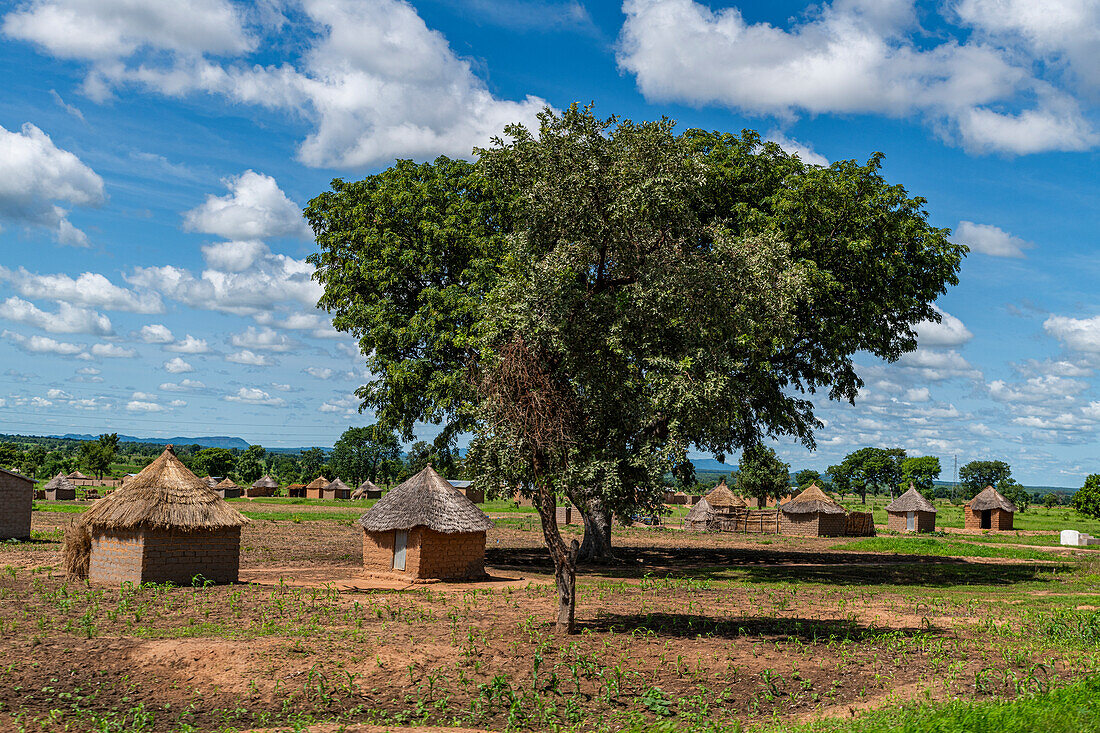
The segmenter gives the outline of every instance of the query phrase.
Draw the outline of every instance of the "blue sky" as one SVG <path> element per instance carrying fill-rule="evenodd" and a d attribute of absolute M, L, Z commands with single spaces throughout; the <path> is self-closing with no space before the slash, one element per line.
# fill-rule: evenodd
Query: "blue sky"
<path fill-rule="evenodd" d="M 1100 4 L 1094 0 L 835 0 L 818 4 L 631 0 L 621 3 L 550 0 L 269 0 L 248 4 L 224 0 L 19 0 L 0 5 L 0 373 L 0 432 L 49 433 L 114 431 L 142 435 L 229 434 L 270 446 L 329 445 L 348 426 L 368 423 L 351 392 L 366 378 L 353 346 L 312 307 L 318 293 L 304 261 L 312 245 L 299 208 L 336 176 L 354 178 L 382 169 L 398 157 L 463 156 L 511 121 L 530 121 L 542 106 L 596 101 L 598 112 L 646 120 L 666 115 L 688 126 L 734 131 L 750 126 L 814 163 L 886 153 L 886 176 L 927 199 L 931 220 L 972 248 L 957 286 L 939 301 L 945 323 L 921 328 L 921 348 L 894 365 L 859 358 L 866 387 L 855 406 L 822 404 L 816 454 L 786 443 L 778 448 L 794 468 L 827 466 L 862 445 L 897 446 L 941 457 L 949 477 L 952 460 L 1007 459 L 1024 482 L 1072 486 L 1100 467 L 1094 448 L 1100 417 L 1100 310 L 1097 306 L 1100 113 Z"/>

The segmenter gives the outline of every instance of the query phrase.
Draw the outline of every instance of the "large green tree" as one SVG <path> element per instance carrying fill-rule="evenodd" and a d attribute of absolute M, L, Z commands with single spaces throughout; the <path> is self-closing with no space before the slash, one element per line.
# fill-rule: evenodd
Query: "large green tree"
<path fill-rule="evenodd" d="M 891 496 L 902 476 L 901 464 L 905 457 L 905 451 L 900 449 L 887 449 L 871 447 L 865 447 L 848 454 L 839 466 L 830 467 L 829 471 L 838 487 L 855 489 L 860 495 L 863 503 L 866 503 L 866 495 L 869 490 L 874 494 L 889 492 Z"/>
<path fill-rule="evenodd" d="M 118 434 L 101 434 L 96 441 L 85 441 L 80 444 L 80 463 L 98 478 L 102 478 L 109 470 L 111 465 L 115 459 L 119 442 Z"/>
<path fill-rule="evenodd" d="M 310 257 L 325 291 L 318 305 L 332 311 L 335 328 L 355 334 L 374 379 L 357 392 L 382 423 L 411 435 L 416 421 L 440 422 L 447 437 L 472 430 L 478 478 L 509 492 L 518 487 L 534 496 L 561 590 L 559 623 L 571 627 L 573 550 L 561 540 L 552 512 L 557 496 L 569 496 L 585 517 L 585 539 L 597 555 L 609 552 L 611 517 L 658 506 L 663 475 L 683 460 L 691 445 L 720 457 L 769 437 L 790 436 L 811 447 L 817 422 L 808 394 L 825 389 L 831 398 L 854 400 L 861 385 L 851 358 L 860 349 L 891 360 L 916 347 L 914 324 L 939 317 L 931 303 L 955 278 L 965 248 L 947 242 L 947 231 L 928 226 L 922 202 L 881 178 L 879 155 L 862 164 L 846 161 L 824 168 L 808 166 L 750 132 L 737 136 L 691 130 L 677 135 L 670 120 L 635 125 L 573 107 L 561 115 L 545 111 L 536 132 L 515 125 L 473 164 L 439 158 L 433 165 L 404 162 L 356 184 L 337 180 L 305 210 L 320 250 Z"/>
<path fill-rule="evenodd" d="M 767 499 L 777 499 L 791 494 L 790 466 L 779 459 L 772 447 L 754 445 L 745 449 L 739 463 L 737 485 L 742 494 L 754 497 L 760 500 L 760 506 L 765 506 Z"/>
<path fill-rule="evenodd" d="M 1011 468 L 1005 461 L 975 461 L 970 462 L 959 468 L 959 480 L 965 499 L 970 499 L 989 486 L 997 486 L 1001 483 L 1011 478 Z"/>
<path fill-rule="evenodd" d="M 1074 510 L 1083 515 L 1094 518 L 1100 518 L 1100 474 L 1091 474 L 1086 477 L 1083 487 L 1077 490 L 1072 497 L 1071 504 Z"/>
<path fill-rule="evenodd" d="M 237 457 L 232 450 L 214 447 L 199 450 L 192 459 L 192 469 L 196 474 L 221 477 L 227 477 L 235 470 L 237 463 Z"/>
<path fill-rule="evenodd" d="M 234 473 L 240 481 L 250 484 L 259 479 L 264 473 L 266 450 L 260 445 L 251 445 L 242 452 L 235 462 Z"/>
<path fill-rule="evenodd" d="M 389 478 L 389 471 L 393 462 L 400 457 L 401 446 L 394 432 L 377 425 L 362 427 L 349 427 L 337 441 L 330 456 L 329 462 L 335 472 L 345 481 L 350 482 L 352 486 L 358 486 L 365 479 L 376 481 Z"/>
<path fill-rule="evenodd" d="M 821 474 L 817 471 L 812 469 L 802 469 L 795 474 L 795 482 L 798 490 L 801 491 L 816 483 L 824 489 L 826 486 Z"/>
<path fill-rule="evenodd" d="M 900 465 L 902 490 L 906 488 L 911 484 L 930 501 L 935 497 L 934 482 L 940 475 L 942 470 L 939 458 L 934 456 L 918 456 L 901 459 Z"/>

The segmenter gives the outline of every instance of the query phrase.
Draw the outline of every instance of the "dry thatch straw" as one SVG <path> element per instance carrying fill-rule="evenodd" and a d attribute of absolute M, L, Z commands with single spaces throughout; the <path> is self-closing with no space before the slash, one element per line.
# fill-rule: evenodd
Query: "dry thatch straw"
<path fill-rule="evenodd" d="M 693 506 L 684 518 L 682 522 L 682 526 L 688 529 L 705 529 L 708 521 L 715 515 L 715 513 L 707 498 L 702 498 Z"/>
<path fill-rule="evenodd" d="M 139 527 L 190 530 L 207 530 L 228 527 L 238 527 L 248 523 L 248 519 L 234 509 L 189 470 L 174 454 L 173 448 L 170 444 L 161 455 L 122 487 L 98 501 L 83 515 L 82 522 L 90 529 L 133 529 Z"/>
<path fill-rule="evenodd" d="M 84 580 L 88 578 L 91 549 L 91 535 L 87 526 L 82 521 L 78 522 L 72 522 L 64 528 L 63 549 L 63 568 L 68 580 Z"/>
<path fill-rule="evenodd" d="M 239 488 L 239 486 L 229 478 L 225 478 L 213 488 L 216 490 L 221 490 Z"/>
<path fill-rule="evenodd" d="M 709 493 L 705 497 L 710 507 L 712 507 L 717 510 L 735 508 L 744 508 L 748 505 L 742 498 L 737 496 L 731 491 L 726 483 L 725 479 L 722 479 L 720 483 Z"/>
<path fill-rule="evenodd" d="M 42 489 L 44 491 L 59 490 L 72 492 L 75 494 L 76 488 L 64 474 L 59 472 L 56 476 L 51 479 Z"/>
<path fill-rule="evenodd" d="M 1017 508 L 1014 503 L 1009 500 L 999 492 L 992 486 L 987 486 L 984 490 L 976 495 L 970 502 L 970 509 L 973 511 L 980 511 L 998 509 L 1008 512 L 1016 512 Z"/>
<path fill-rule="evenodd" d="M 304 487 L 308 490 L 322 490 L 330 484 L 331 482 L 323 476 L 320 476 Z"/>
<path fill-rule="evenodd" d="M 792 500 L 783 505 L 781 509 L 784 513 L 791 514 L 815 513 L 830 514 L 844 514 L 845 510 L 831 498 L 823 492 L 817 484 L 813 483 Z"/>
<path fill-rule="evenodd" d="M 492 521 L 472 502 L 429 466 L 389 492 L 358 519 L 360 524 L 369 532 L 381 532 L 395 530 L 407 530 L 417 526 L 424 526 L 438 532 L 450 534 L 486 531 L 494 526 Z"/>
<path fill-rule="evenodd" d="M 381 492 L 380 488 L 368 479 L 366 479 L 358 486 L 351 496 L 352 499 L 359 499 L 367 497 L 370 492 Z"/>
<path fill-rule="evenodd" d="M 271 475 L 265 475 L 252 484 L 252 488 L 265 489 L 276 489 L 280 486 Z"/>
<path fill-rule="evenodd" d="M 936 513 L 937 511 L 933 505 L 911 485 L 908 490 L 885 507 L 887 512 L 919 512 Z"/>

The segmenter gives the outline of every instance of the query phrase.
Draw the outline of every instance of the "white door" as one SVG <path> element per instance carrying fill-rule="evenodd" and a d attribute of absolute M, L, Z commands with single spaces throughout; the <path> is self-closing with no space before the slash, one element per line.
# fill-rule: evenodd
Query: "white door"
<path fill-rule="evenodd" d="M 915 527 L 915 512 L 911 511 L 907 513 L 906 522 L 906 531 L 914 531 Z"/>
<path fill-rule="evenodd" d="M 393 569 L 396 570 L 404 571 L 406 566 L 406 550 L 408 534 L 408 530 L 396 530 L 395 537 L 393 561 Z"/>

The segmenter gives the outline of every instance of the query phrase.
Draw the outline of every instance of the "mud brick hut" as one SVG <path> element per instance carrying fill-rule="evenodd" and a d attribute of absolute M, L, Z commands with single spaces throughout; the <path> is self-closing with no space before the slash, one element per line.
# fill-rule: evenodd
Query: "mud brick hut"
<path fill-rule="evenodd" d="M 0 540 L 13 539 L 25 539 L 30 537 L 32 509 L 35 491 L 33 480 L 15 471 L 0 469 Z"/>
<path fill-rule="evenodd" d="M 278 482 L 270 475 L 265 475 L 252 484 L 250 487 L 245 490 L 246 497 L 267 497 L 274 496 L 279 486 Z"/>
<path fill-rule="evenodd" d="M 1008 531 L 1013 529 L 1014 514 L 1017 510 L 1015 505 L 992 486 L 988 486 L 964 506 L 964 529 Z"/>
<path fill-rule="evenodd" d="M 382 490 L 376 485 L 368 479 L 362 482 L 352 494 L 351 498 L 354 500 L 363 499 L 380 499 L 382 496 Z"/>
<path fill-rule="evenodd" d="M 228 478 L 225 478 L 215 486 L 213 490 L 222 498 L 239 498 L 241 495 L 241 487 Z"/>
<path fill-rule="evenodd" d="M 484 560 L 486 533 L 494 524 L 475 504 L 452 486 L 430 466 L 390 491 L 358 520 L 364 530 L 364 569 L 367 573 L 401 577 L 412 581 L 474 579 L 485 577 Z"/>
<path fill-rule="evenodd" d="M 782 534 L 810 536 L 843 536 L 846 531 L 846 511 L 814 483 L 780 508 L 780 530 Z"/>
<path fill-rule="evenodd" d="M 708 522 L 715 514 L 715 512 L 709 503 L 708 498 L 704 497 L 691 508 L 688 513 L 682 521 L 682 525 L 683 529 L 693 531 L 706 531 Z"/>
<path fill-rule="evenodd" d="M 300 483 L 291 483 L 286 488 L 288 497 L 296 497 L 300 498 L 305 497 L 306 493 L 305 485 Z"/>
<path fill-rule="evenodd" d="M 330 482 L 323 490 L 323 498 L 327 500 L 350 500 L 352 495 L 352 489 L 338 478 Z"/>
<path fill-rule="evenodd" d="M 891 531 L 902 532 L 933 532 L 935 528 L 936 515 L 937 511 L 933 505 L 911 485 L 908 490 L 885 507 L 888 518 L 887 528 Z"/>
<path fill-rule="evenodd" d="M 719 484 L 703 498 L 716 515 L 730 515 L 748 508 L 745 500 L 733 493 L 729 488 L 724 477 Z"/>
<path fill-rule="evenodd" d="M 190 585 L 196 576 L 217 583 L 236 582 L 238 578 L 241 527 L 249 522 L 182 464 L 169 444 L 161 455 L 124 486 L 92 505 L 66 537 L 64 550 L 66 570 L 71 574 L 98 583 L 171 583 Z"/>
<path fill-rule="evenodd" d="M 307 498 L 322 499 L 324 490 L 331 482 L 323 476 L 320 476 L 305 486 L 305 492 L 304 496 Z"/>
<path fill-rule="evenodd" d="M 76 500 L 76 487 L 63 473 L 59 473 L 43 487 L 44 499 L 48 501 Z"/>

